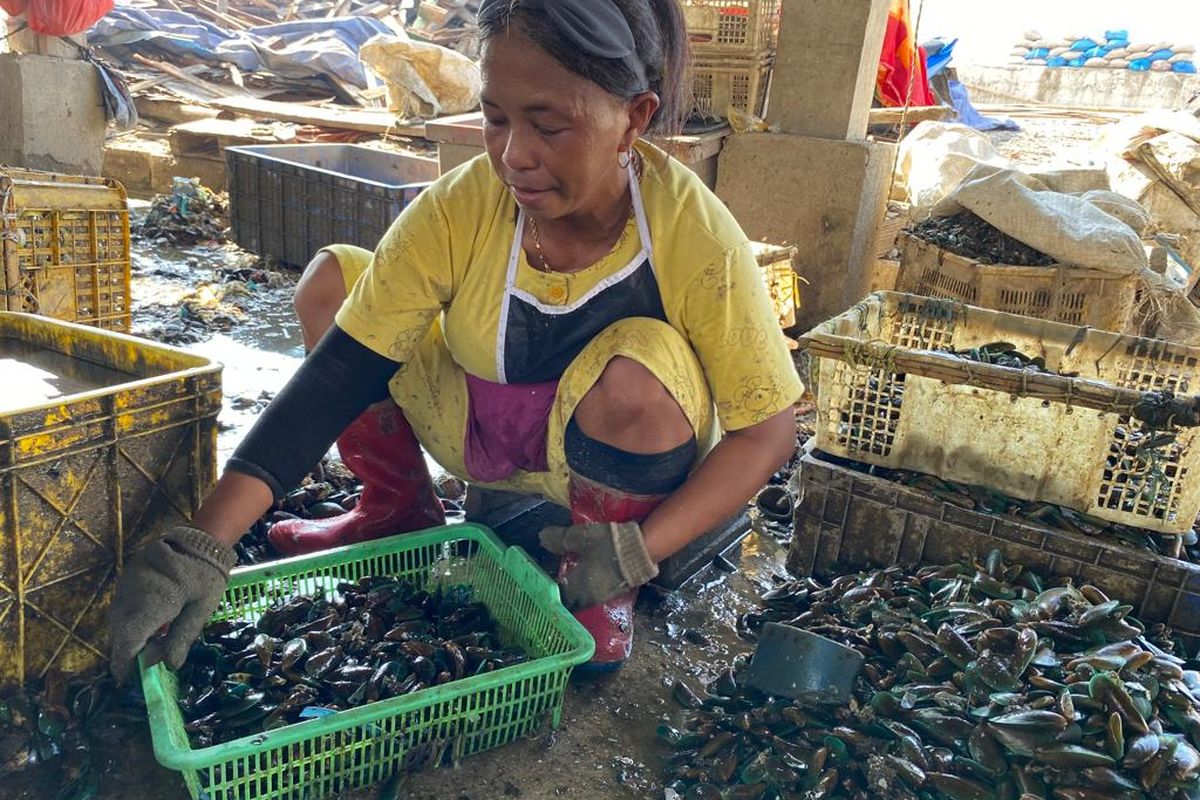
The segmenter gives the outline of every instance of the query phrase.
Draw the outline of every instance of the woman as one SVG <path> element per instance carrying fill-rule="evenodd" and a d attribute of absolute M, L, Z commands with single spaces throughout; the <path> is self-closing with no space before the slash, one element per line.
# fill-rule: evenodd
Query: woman
<path fill-rule="evenodd" d="M 358 508 L 333 521 L 280 523 L 272 530 L 274 544 L 286 553 L 305 552 L 435 525 L 443 520 L 417 441 L 449 471 L 482 485 L 541 494 L 571 508 L 574 525 L 541 532 L 546 548 L 564 556 L 558 574 L 563 598 L 596 639 L 595 669 L 614 669 L 629 656 L 636 589 L 657 574 L 657 563 L 739 508 L 789 456 L 795 443 L 791 406 L 802 391 L 746 238 L 726 209 L 685 167 L 639 139 L 643 133 L 668 130 L 682 106 L 686 35 L 676 0 L 485 0 L 480 12 L 486 154 L 443 177 L 406 209 L 374 253 L 334 246 L 313 260 L 298 291 L 297 306 L 311 354 L 243 441 L 190 527 L 177 527 L 133 556 L 121 579 L 110 614 L 112 667 L 120 678 L 140 650 L 177 668 L 222 596 L 237 538 L 337 440 L 344 459 L 365 483 Z"/>

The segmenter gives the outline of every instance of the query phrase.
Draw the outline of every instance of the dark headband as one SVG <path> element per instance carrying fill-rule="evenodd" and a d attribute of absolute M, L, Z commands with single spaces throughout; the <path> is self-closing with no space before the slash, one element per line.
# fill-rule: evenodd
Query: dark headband
<path fill-rule="evenodd" d="M 480 11 L 481 17 L 487 6 L 502 3 L 515 7 L 519 6 L 544 13 L 558 30 L 572 43 L 592 55 L 603 58 L 623 61 L 636 77 L 640 92 L 649 88 L 644 64 L 638 55 L 633 33 L 624 15 L 613 0 L 483 0 Z"/>

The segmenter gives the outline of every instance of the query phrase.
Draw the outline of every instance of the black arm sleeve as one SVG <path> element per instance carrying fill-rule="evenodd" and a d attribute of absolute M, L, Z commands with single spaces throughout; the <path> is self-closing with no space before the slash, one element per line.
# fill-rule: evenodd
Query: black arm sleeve
<path fill-rule="evenodd" d="M 375 353 L 334 325 L 323 337 L 295 374 L 259 417 L 227 463 L 227 470 L 249 475 L 266 482 L 277 500 L 298 483 L 326 452 L 334 440 L 370 405 L 388 396 L 388 383 L 399 368 L 399 364 Z"/>

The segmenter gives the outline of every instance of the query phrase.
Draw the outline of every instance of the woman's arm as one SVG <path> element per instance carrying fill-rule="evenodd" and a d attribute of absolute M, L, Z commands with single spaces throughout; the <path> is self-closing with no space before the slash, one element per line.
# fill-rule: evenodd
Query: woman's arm
<path fill-rule="evenodd" d="M 788 459 L 795 450 L 795 421 L 792 409 L 788 408 L 761 422 L 726 434 L 686 483 L 665 500 L 642 524 L 643 539 L 650 558 L 657 563 L 677 552 L 710 528 L 729 518 L 751 498 Z"/>

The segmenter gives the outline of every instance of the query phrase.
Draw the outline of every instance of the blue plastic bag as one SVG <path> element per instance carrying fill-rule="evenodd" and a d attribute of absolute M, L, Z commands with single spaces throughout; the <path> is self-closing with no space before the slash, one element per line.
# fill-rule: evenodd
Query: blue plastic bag
<path fill-rule="evenodd" d="M 1067 66 L 1072 67 L 1078 68 L 1084 66 L 1086 61 L 1086 57 L 1080 56 L 1081 57 L 1074 58 L 1067 61 Z"/>
<path fill-rule="evenodd" d="M 1066 66 L 1067 60 L 1061 56 L 1055 56 L 1046 60 L 1046 67 L 1061 67 Z"/>
<path fill-rule="evenodd" d="M 1197 69 L 1195 63 L 1190 61 L 1179 61 L 1172 64 L 1172 69 L 1174 72 L 1186 74 L 1197 74 Z"/>
<path fill-rule="evenodd" d="M 1128 42 L 1129 38 L 1129 31 L 1125 29 L 1115 29 L 1113 30 L 1109 30 L 1105 32 L 1105 38 L 1110 41 L 1115 40 L 1123 40 Z"/>
<path fill-rule="evenodd" d="M 1084 38 L 1075 41 L 1071 46 L 1071 50 L 1083 52 L 1098 46 L 1097 42 L 1089 38 Z"/>
<path fill-rule="evenodd" d="M 1173 50 L 1169 48 L 1165 48 L 1153 52 L 1148 56 L 1148 60 L 1152 62 L 1165 60 L 1169 60 L 1174 54 Z"/>
<path fill-rule="evenodd" d="M 1128 47 L 1128 41 L 1110 41 L 1105 44 L 1099 49 L 1105 54 L 1109 53 L 1115 50 Z"/>
<path fill-rule="evenodd" d="M 1026 60 L 1035 59 L 1039 58 L 1044 59 L 1049 56 L 1049 48 L 1034 48 L 1027 53 L 1025 57 Z"/>
<path fill-rule="evenodd" d="M 1149 59 L 1142 58 L 1131 61 L 1128 68 L 1135 71 L 1146 71 L 1150 70 L 1151 62 Z"/>
<path fill-rule="evenodd" d="M 1098 46 L 1084 52 L 1084 58 L 1096 58 L 1103 57 L 1106 52 L 1102 47 Z"/>

